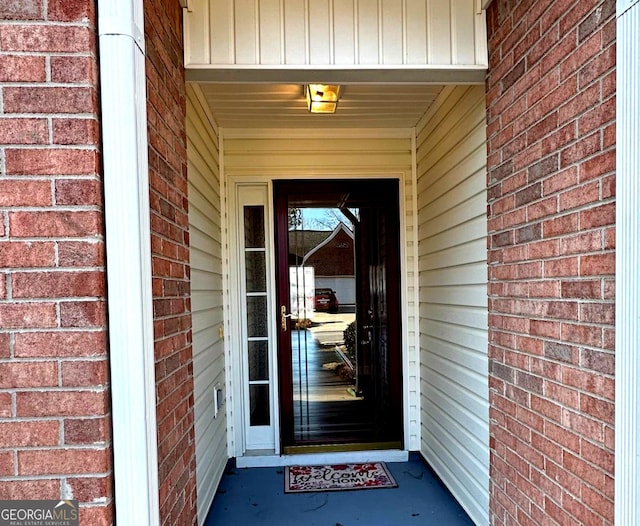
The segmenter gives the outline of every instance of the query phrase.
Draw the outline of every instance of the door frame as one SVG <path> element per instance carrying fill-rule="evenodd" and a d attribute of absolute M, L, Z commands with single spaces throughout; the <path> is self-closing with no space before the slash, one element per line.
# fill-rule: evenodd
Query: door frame
<path fill-rule="evenodd" d="M 279 236 L 288 233 L 288 215 L 286 215 L 289 195 L 310 193 L 324 195 L 337 191 L 329 185 L 334 182 L 343 184 L 340 193 L 346 192 L 360 196 L 364 193 L 369 202 L 376 202 L 378 207 L 383 206 L 385 211 L 392 213 L 394 217 L 388 216 L 387 223 L 398 229 L 386 239 L 400 249 L 400 218 L 401 212 L 400 179 L 391 177 L 385 178 L 367 178 L 374 186 L 374 181 L 380 182 L 369 196 L 370 189 L 359 189 L 357 185 L 362 185 L 362 180 L 346 177 L 331 179 L 272 179 L 273 197 L 274 236 L 276 265 L 273 270 L 276 284 L 275 293 L 278 308 L 292 312 L 290 303 L 289 254 L 284 248 L 290 248 L 288 239 L 283 243 Z M 281 448 L 318 447 L 340 449 L 341 445 L 354 449 L 355 444 L 362 445 L 363 450 L 367 450 L 367 442 L 356 439 L 347 442 L 330 440 L 326 443 L 296 443 L 294 436 L 293 402 L 289 396 L 292 392 L 293 382 L 291 375 L 292 360 L 290 355 L 291 347 L 291 323 L 286 319 L 287 328 L 284 332 L 278 323 L 275 338 L 277 345 L 275 349 L 280 382 L 278 388 L 280 399 L 279 407 Z M 385 295 L 387 304 L 398 307 L 399 313 L 390 314 L 389 340 L 391 349 L 397 344 L 400 350 L 388 362 L 390 374 L 394 377 L 389 383 L 389 399 L 393 401 L 393 407 L 403 414 L 404 403 L 403 388 L 404 384 L 403 371 L 403 334 L 402 311 L 403 297 L 401 288 L 390 287 Z M 387 278 L 402 274 L 401 254 L 394 251 L 394 257 L 389 261 L 385 273 Z M 399 434 L 399 442 L 405 446 L 404 419 L 396 417 L 391 425 Z M 387 196 L 381 200 L 375 195 L 376 191 L 382 196 L 387 192 L 397 195 L 397 204 L 390 206 L 381 202 L 388 201 Z M 363 279 L 364 271 L 354 268 L 356 279 Z M 360 240 L 356 237 L 356 251 L 361 248 L 357 245 Z M 356 315 L 360 317 L 361 311 L 356 307 Z M 358 257 L 353 263 L 358 266 Z M 362 294 L 356 293 L 356 298 Z"/>
<path fill-rule="evenodd" d="M 280 413 L 278 409 L 273 413 L 276 433 L 275 449 L 267 451 L 247 451 L 245 443 L 244 414 L 245 409 L 241 403 L 244 377 L 240 352 L 242 348 L 241 328 L 238 322 L 241 303 L 239 273 L 232 270 L 237 262 L 238 244 L 237 237 L 238 205 L 237 190 L 239 186 L 261 186 L 268 191 L 267 216 L 274 217 L 273 180 L 318 178 L 327 179 L 397 179 L 399 183 L 399 215 L 401 322 L 402 355 L 401 360 L 402 380 L 403 444 L 402 455 L 394 455 L 395 449 L 388 452 L 388 461 L 398 461 L 403 459 L 408 451 L 417 450 L 419 446 L 410 442 L 411 433 L 417 434 L 419 440 L 419 423 L 416 417 L 411 420 L 411 405 L 415 406 L 418 412 L 420 407 L 419 390 L 411 397 L 411 386 L 418 388 L 411 379 L 419 376 L 419 359 L 409 357 L 409 348 L 419 349 L 416 315 L 410 321 L 409 304 L 418 304 L 417 275 L 417 254 L 410 260 L 407 253 L 407 246 L 418 247 L 414 232 L 409 240 L 406 226 L 409 219 L 415 226 L 418 213 L 414 204 L 407 208 L 407 184 L 413 187 L 410 195 L 415 196 L 415 173 L 395 170 L 374 172 L 309 173 L 297 170 L 280 170 L 276 173 L 266 173 L 258 168 L 243 173 L 225 173 L 224 193 L 227 204 L 227 230 L 225 236 L 230 274 L 228 290 L 229 334 L 225 341 L 227 360 L 228 393 L 232 393 L 229 445 L 229 456 L 238 458 L 238 465 L 242 467 L 282 465 L 280 434 Z M 327 453 L 320 455 L 343 462 L 347 459 L 369 459 L 372 452 L 348 452 L 344 453 Z M 275 234 L 268 238 L 268 249 L 270 262 L 275 264 Z M 275 389 L 274 407 L 279 408 L 279 378 L 276 370 L 273 378 Z M 272 318 L 276 311 L 276 297 L 269 300 Z M 271 290 L 275 290 L 276 278 L 274 271 L 269 277 Z M 272 344 L 270 359 L 277 360 L 277 346 Z M 410 272 L 415 278 L 409 279 Z M 297 455 L 304 458 L 309 455 Z"/>

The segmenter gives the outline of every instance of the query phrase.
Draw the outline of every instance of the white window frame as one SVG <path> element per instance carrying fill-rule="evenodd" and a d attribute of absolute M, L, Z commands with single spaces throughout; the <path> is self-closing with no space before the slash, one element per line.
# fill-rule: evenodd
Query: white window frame
<path fill-rule="evenodd" d="M 232 184 L 228 185 L 232 189 L 235 206 L 230 215 L 230 253 L 234 255 L 235 264 L 229 264 L 230 278 L 230 300 L 233 342 L 230 349 L 236 349 L 231 358 L 233 369 L 234 399 L 241 401 L 234 406 L 236 428 L 235 441 L 235 456 L 242 456 L 248 453 L 279 454 L 279 432 L 277 344 L 274 332 L 275 291 L 272 204 L 270 185 L 264 183 L 248 184 Z M 266 426 L 250 426 L 248 409 L 249 405 L 248 353 L 246 327 L 246 302 L 245 267 L 239 263 L 243 261 L 244 241 L 244 206 L 263 206 L 265 211 L 265 258 L 267 277 L 267 310 L 269 361 L 270 424 Z"/>

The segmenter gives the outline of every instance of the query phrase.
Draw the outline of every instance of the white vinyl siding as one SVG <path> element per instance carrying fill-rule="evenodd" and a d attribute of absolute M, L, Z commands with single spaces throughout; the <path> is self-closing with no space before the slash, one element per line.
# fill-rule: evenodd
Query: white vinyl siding
<path fill-rule="evenodd" d="M 484 10 L 479 9 L 477 0 L 415 0 L 393 1 L 317 0 L 305 3 L 298 0 L 189 0 L 189 10 L 185 12 L 185 63 L 187 68 L 223 68 L 254 69 L 258 66 L 270 68 L 299 68 L 313 66 L 320 68 L 336 65 L 357 68 L 414 67 L 418 69 L 458 66 L 483 72 L 487 64 Z"/>
<path fill-rule="evenodd" d="M 489 525 L 489 424 L 487 335 L 488 327 L 486 237 L 487 233 L 486 206 L 486 143 L 484 90 L 482 86 L 446 88 L 417 131 L 417 167 L 420 309 L 420 340 L 422 453 L 477 525 Z"/>
<path fill-rule="evenodd" d="M 399 178 L 401 182 L 401 250 L 401 259 L 404 287 L 401 293 L 404 308 L 403 329 L 403 341 L 405 436 L 405 448 L 415 450 L 419 448 L 420 441 L 419 414 L 419 370 L 415 320 L 417 319 L 415 276 L 417 269 L 415 265 L 414 214 L 414 191 L 412 185 L 412 145 L 413 129 L 395 130 L 352 129 L 346 130 L 302 130 L 298 129 L 258 130 L 223 129 L 225 172 L 235 183 L 254 182 L 285 178 L 365 178 L 376 177 Z"/>
<path fill-rule="evenodd" d="M 228 459 L 226 403 L 216 411 L 215 404 L 215 389 L 222 389 L 222 397 L 226 397 L 224 344 L 221 335 L 223 324 L 223 290 L 221 240 L 221 211 L 218 136 L 202 107 L 197 91 L 190 87 L 187 90 L 187 142 L 191 291 L 193 338 L 194 399 L 197 496 L 199 522 L 203 524 Z"/>

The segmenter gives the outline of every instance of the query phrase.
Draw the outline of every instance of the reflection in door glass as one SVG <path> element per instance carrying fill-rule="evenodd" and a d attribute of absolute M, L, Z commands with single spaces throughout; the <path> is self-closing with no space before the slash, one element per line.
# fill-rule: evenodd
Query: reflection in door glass
<path fill-rule="evenodd" d="M 297 441 L 348 440 L 358 426 L 366 425 L 362 418 L 366 413 L 363 394 L 358 391 L 357 357 L 355 341 L 356 311 L 355 227 L 359 211 L 355 209 L 342 211 L 338 208 L 324 208 L 296 207 L 289 209 L 289 277 L 292 320 L 291 340 L 294 414 L 294 437 Z"/>
<path fill-rule="evenodd" d="M 295 452 L 296 448 L 319 447 L 331 449 L 388 448 L 400 447 L 402 440 L 402 357 L 400 317 L 399 226 L 399 187 L 397 179 L 371 180 L 277 181 L 274 185 L 277 221 L 277 237 L 278 299 L 282 313 L 279 336 L 283 451 Z"/>

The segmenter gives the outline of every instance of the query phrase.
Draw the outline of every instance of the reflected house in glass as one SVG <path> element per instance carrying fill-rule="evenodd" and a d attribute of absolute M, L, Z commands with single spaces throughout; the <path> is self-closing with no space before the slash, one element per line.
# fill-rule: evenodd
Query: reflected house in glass
<path fill-rule="evenodd" d="M 289 256 L 290 266 L 299 266 L 310 267 L 314 269 L 314 282 L 315 289 L 332 289 L 335 293 L 340 306 L 355 306 L 355 271 L 354 238 L 353 231 L 341 222 L 331 231 L 297 230 L 289 232 Z"/>

